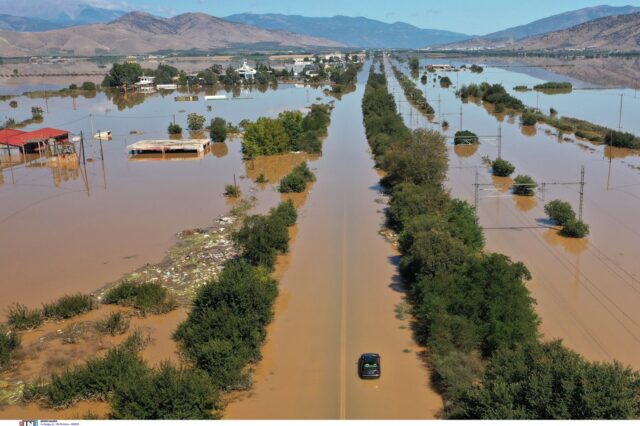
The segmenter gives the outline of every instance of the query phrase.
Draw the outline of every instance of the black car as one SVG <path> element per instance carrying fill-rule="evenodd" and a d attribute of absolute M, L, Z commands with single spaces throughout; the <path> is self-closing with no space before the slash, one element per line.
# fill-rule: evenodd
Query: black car
<path fill-rule="evenodd" d="M 373 379 L 380 378 L 381 372 L 381 358 L 379 354 L 373 353 L 365 353 L 360 356 L 358 363 L 358 372 L 361 379 Z"/>

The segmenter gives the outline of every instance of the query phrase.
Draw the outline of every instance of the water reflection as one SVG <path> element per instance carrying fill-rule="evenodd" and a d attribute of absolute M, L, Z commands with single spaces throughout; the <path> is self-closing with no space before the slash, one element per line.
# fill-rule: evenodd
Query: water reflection
<path fill-rule="evenodd" d="M 212 143 L 210 147 L 211 152 L 215 157 L 220 158 L 224 157 L 228 154 L 229 150 L 228 145 L 224 142 L 215 142 L 217 143 Z"/>
<path fill-rule="evenodd" d="M 251 160 L 244 160 L 245 174 L 253 181 L 262 173 L 270 183 L 275 185 L 286 175 L 290 173 L 296 166 L 306 161 L 319 159 L 319 155 L 313 155 L 305 153 L 292 153 L 288 154 L 269 156 L 261 156 Z"/>
<path fill-rule="evenodd" d="M 568 238 L 560 235 L 560 230 L 555 228 L 548 228 L 543 234 L 544 241 L 553 246 L 562 246 L 566 253 L 575 254 L 579 254 L 588 248 L 589 241 L 588 238 Z"/>
<path fill-rule="evenodd" d="M 460 144 L 454 146 L 454 153 L 459 157 L 463 158 L 467 158 L 472 156 L 476 154 L 479 148 L 479 144 Z"/>
<path fill-rule="evenodd" d="M 518 210 L 525 212 L 534 209 L 538 204 L 537 198 L 533 196 L 529 196 L 513 195 L 513 199 Z"/>
<path fill-rule="evenodd" d="M 537 126 L 533 125 L 522 125 L 521 128 L 521 133 L 526 136 L 531 137 L 536 136 L 537 132 Z"/>

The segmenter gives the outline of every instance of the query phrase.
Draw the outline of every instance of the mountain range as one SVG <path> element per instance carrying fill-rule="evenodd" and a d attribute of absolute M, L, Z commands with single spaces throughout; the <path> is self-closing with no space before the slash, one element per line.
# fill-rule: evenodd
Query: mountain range
<path fill-rule="evenodd" d="M 314 46 L 330 47 L 419 48 L 438 46 L 444 49 L 461 48 L 502 48 L 527 49 L 596 48 L 630 51 L 640 51 L 634 15 L 640 11 L 640 7 L 626 6 L 596 6 L 563 13 L 482 36 L 473 36 L 449 31 L 419 28 L 402 22 L 388 23 L 362 17 L 335 16 L 331 17 L 309 17 L 294 15 L 245 13 L 218 18 L 202 13 L 187 13 L 170 18 L 156 16 L 141 12 L 126 13 L 120 10 L 101 8 L 84 3 L 80 0 L 0 0 L 0 12 L 11 10 L 11 14 L 0 15 L 0 56 L 52 55 L 111 55 L 192 50 L 209 52 L 213 49 L 254 46 L 258 48 L 304 48 Z"/>
<path fill-rule="evenodd" d="M 224 17 L 228 20 L 267 29 L 279 29 L 316 37 L 331 39 L 349 46 L 385 48 L 420 48 L 429 45 L 449 43 L 469 39 L 468 35 L 449 31 L 419 28 L 403 22 L 387 23 L 363 17 L 334 16 L 330 17 L 307 17 L 296 15 L 243 13 Z"/>
<path fill-rule="evenodd" d="M 93 24 L 40 32 L 0 31 L 0 56 L 63 55 L 89 56 L 96 55 L 118 55 L 195 50 L 206 51 L 219 48 L 253 46 L 271 46 L 272 48 L 338 47 L 344 46 L 335 41 L 301 35 L 279 30 L 267 30 L 247 25 L 232 22 L 201 13 L 188 13 L 169 18 L 164 18 L 141 12 L 131 12 L 107 24 Z"/>

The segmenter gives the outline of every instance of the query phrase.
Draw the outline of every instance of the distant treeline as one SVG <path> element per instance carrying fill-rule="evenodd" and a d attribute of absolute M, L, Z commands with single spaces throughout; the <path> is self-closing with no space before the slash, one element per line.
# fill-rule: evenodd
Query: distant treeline
<path fill-rule="evenodd" d="M 478 419 L 539 419 L 636 418 L 640 415 L 639 394 L 640 379 L 639 374 L 617 363 L 590 363 L 558 342 L 541 342 L 533 300 L 524 282 L 532 278 L 524 264 L 512 261 L 502 254 L 485 252 L 482 229 L 478 226 L 473 208 L 463 201 L 452 199 L 444 187 L 448 164 L 445 138 L 437 132 L 422 130 L 411 131 L 405 125 L 388 90 L 384 73 L 376 73 L 372 67 L 362 104 L 367 137 L 377 165 L 387 173 L 381 182 L 391 198 L 387 214 L 388 225 L 399 233 L 400 271 L 408 290 L 408 297 L 413 309 L 415 337 L 428 348 L 428 359 L 432 373 L 432 382 L 445 398 L 444 415 L 449 418 Z"/>

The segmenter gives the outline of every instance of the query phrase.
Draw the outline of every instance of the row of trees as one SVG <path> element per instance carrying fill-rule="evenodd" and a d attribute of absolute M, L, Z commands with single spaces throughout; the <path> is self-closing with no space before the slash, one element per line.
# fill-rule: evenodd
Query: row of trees
<path fill-rule="evenodd" d="M 434 114 L 434 109 L 427 101 L 424 94 L 409 77 L 408 77 L 393 65 L 392 64 L 392 69 L 396 78 L 410 102 L 420 110 L 427 114 Z"/>
<path fill-rule="evenodd" d="M 260 117 L 256 122 L 243 122 L 244 132 L 242 147 L 243 153 L 247 159 L 262 155 L 272 155 L 290 152 L 303 151 L 311 153 L 320 153 L 322 148 L 321 138 L 326 135 L 329 123 L 332 106 L 325 104 L 312 104 L 308 113 L 304 115 L 299 111 L 286 111 L 279 114 L 277 118 Z"/>
<path fill-rule="evenodd" d="M 197 294 L 187 320 L 180 324 L 175 333 L 175 337 L 184 355 L 197 368 L 205 372 L 220 390 L 228 390 L 246 387 L 249 383 L 245 366 L 260 359 L 260 348 L 266 335 L 266 326 L 272 319 L 274 302 L 278 292 L 277 283 L 270 274 L 275 265 L 277 254 L 288 251 L 289 238 L 288 227 L 293 225 L 297 219 L 297 214 L 292 202 L 282 203 L 268 215 L 257 215 L 248 217 L 233 238 L 240 251 L 240 257 L 226 263 L 222 272 L 217 280 L 206 284 Z"/>
<path fill-rule="evenodd" d="M 384 75 L 374 73 L 372 69 L 363 102 L 366 131 L 377 162 L 388 173 L 382 182 L 391 196 L 388 211 L 389 225 L 398 232 L 401 255 L 400 270 L 408 289 L 414 315 L 416 338 L 428 347 L 434 382 L 445 398 L 445 415 L 454 418 L 605 418 L 636 417 L 640 414 L 637 398 L 638 374 L 614 364 L 590 364 L 557 343 L 551 352 L 548 344 L 539 343 L 538 318 L 533 308 L 534 301 L 524 283 L 532 277 L 525 265 L 500 254 L 483 252 L 484 240 L 471 206 L 464 202 L 452 199 L 443 186 L 448 162 L 444 139 L 439 133 L 422 130 L 411 132 L 403 124 L 388 93 Z M 572 371 L 562 367 L 561 360 L 573 357 L 579 359 Z M 586 384 L 595 377 L 602 388 Z M 576 379 L 565 383 L 565 378 Z"/>

